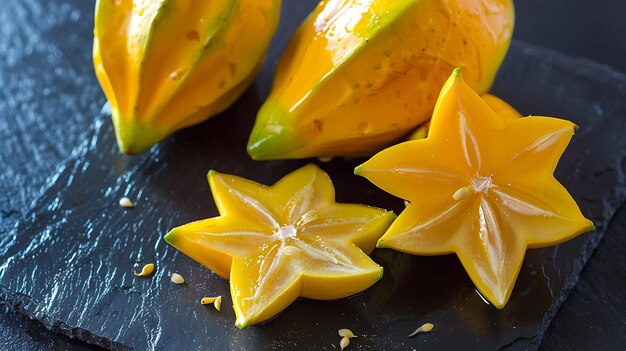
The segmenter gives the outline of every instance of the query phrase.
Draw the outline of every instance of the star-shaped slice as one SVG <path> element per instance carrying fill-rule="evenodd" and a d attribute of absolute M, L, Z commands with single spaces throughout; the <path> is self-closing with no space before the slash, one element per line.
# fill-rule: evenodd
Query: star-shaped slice
<path fill-rule="evenodd" d="M 212 171 L 207 175 L 220 216 L 187 224 L 172 230 L 165 238 L 167 242 L 223 277 L 229 279 L 237 326 L 241 328 L 270 319 L 286 308 L 300 296 L 315 299 L 329 300 L 350 296 L 368 288 L 382 277 L 382 268 L 368 257 L 376 243 L 395 218 L 393 212 L 363 205 L 335 203 L 334 188 L 328 175 L 314 165 L 307 165 L 286 176 L 271 187 L 238 177 Z"/>
<path fill-rule="evenodd" d="M 563 186 L 553 176 L 557 163 L 577 128 L 573 123 L 561 119 L 545 117 L 508 118 L 496 115 L 490 106 L 464 83 L 457 68 L 443 87 L 434 111 L 428 137 L 399 144 L 382 151 L 360 166 L 355 171 L 389 193 L 409 201 L 408 206 L 378 242 L 378 246 L 418 255 L 433 255 L 456 253 L 465 269 L 480 292 L 497 308 L 503 308 L 509 298 L 522 264 L 526 249 L 549 246 L 565 241 L 594 228 L 593 224 L 583 216 L 576 203 Z"/>

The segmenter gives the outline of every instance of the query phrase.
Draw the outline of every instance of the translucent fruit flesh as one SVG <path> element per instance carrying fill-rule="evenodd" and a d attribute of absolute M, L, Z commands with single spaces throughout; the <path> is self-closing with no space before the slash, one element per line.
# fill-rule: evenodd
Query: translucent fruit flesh
<path fill-rule="evenodd" d="M 553 245 L 570 239 L 594 228 L 592 223 L 583 216 L 574 200 L 553 175 L 556 166 L 577 127 L 569 121 L 546 117 L 527 117 L 521 118 L 499 117 L 462 79 L 457 69 L 443 88 L 435 109 L 427 138 L 405 142 L 384 150 L 356 169 L 355 173 L 364 176 L 381 188 L 411 202 L 379 241 L 378 246 L 420 255 L 432 255 L 456 253 L 468 274 L 482 295 L 498 308 L 503 308 L 508 301 L 523 260 L 526 249 Z"/>
<path fill-rule="evenodd" d="M 516 109 L 498 97 L 494 95 L 490 94 L 484 94 L 480 96 L 484 101 L 493 111 L 498 117 L 504 120 L 510 120 L 518 118 L 522 116 Z M 430 122 L 426 122 L 419 127 L 413 132 L 409 136 L 406 140 L 413 140 L 426 138 L 428 134 L 428 130 L 430 126 Z"/>
<path fill-rule="evenodd" d="M 383 269 L 367 256 L 374 249 L 375 243 L 396 217 L 392 212 L 362 205 L 335 203 L 333 186 L 327 175 L 316 166 L 310 165 L 295 171 L 269 187 L 238 177 L 210 172 L 208 178 L 219 211 L 221 216 L 195 222 L 174 229 L 164 237 L 167 242 L 225 278 L 230 279 L 232 300 L 237 318 L 236 325 L 241 328 L 270 319 L 284 309 L 300 296 L 325 300 L 346 297 L 364 290 L 381 278 Z"/>

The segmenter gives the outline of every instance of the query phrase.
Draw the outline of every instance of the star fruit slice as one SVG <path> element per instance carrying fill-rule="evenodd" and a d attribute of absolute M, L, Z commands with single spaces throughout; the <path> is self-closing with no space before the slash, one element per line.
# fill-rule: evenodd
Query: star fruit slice
<path fill-rule="evenodd" d="M 405 142 L 382 151 L 354 170 L 386 191 L 411 202 L 378 242 L 378 246 L 418 255 L 433 255 L 456 253 L 471 279 L 485 298 L 498 308 L 503 308 L 509 299 L 527 248 L 545 247 L 557 244 L 594 229 L 592 222 L 585 218 L 569 193 L 553 176 L 556 166 L 577 127 L 567 120 L 547 117 L 501 118 L 462 80 L 460 70 L 456 69 L 443 88 L 434 111 L 428 137 L 424 139 Z"/>
<path fill-rule="evenodd" d="M 506 121 L 522 117 L 522 115 L 513 107 L 503 100 L 496 96 L 491 94 L 484 94 L 480 96 L 489 106 L 497 116 Z M 411 140 L 422 139 L 427 137 L 430 125 L 430 121 L 429 121 L 419 126 L 414 132 L 412 132 L 406 140 Z"/>
<path fill-rule="evenodd" d="M 220 216 L 190 223 L 174 229 L 164 237 L 167 242 L 221 276 L 230 280 L 231 292 L 237 327 L 241 328 L 270 319 L 286 308 L 300 296 L 315 299 L 328 300 L 346 297 L 367 289 L 382 277 L 382 268 L 368 257 L 380 237 L 396 217 L 393 212 L 363 205 L 335 203 L 334 188 L 327 174 L 314 165 L 308 165 L 289 174 L 272 186 L 266 186 L 239 177 L 209 171 L 208 179 Z"/>

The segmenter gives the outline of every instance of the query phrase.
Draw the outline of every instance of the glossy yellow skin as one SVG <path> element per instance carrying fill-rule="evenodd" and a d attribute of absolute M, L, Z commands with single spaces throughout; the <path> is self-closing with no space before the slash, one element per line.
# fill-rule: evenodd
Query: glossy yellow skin
<path fill-rule="evenodd" d="M 270 319 L 286 308 L 300 296 L 314 299 L 331 300 L 349 296 L 364 290 L 381 278 L 383 269 L 367 256 L 374 248 L 376 242 L 396 217 L 392 212 L 362 205 L 335 203 L 334 188 L 328 175 L 312 164 L 292 172 L 270 187 L 241 178 L 210 171 L 208 178 L 220 216 L 191 223 L 174 229 L 164 237 L 167 242 L 221 276 L 230 280 L 232 301 L 236 316 L 236 326 L 241 328 Z"/>
<path fill-rule="evenodd" d="M 454 67 L 461 67 L 470 85 L 481 94 L 488 91 L 510 43 L 514 20 L 513 3 L 509 0 L 327 0 L 321 2 L 292 38 L 278 66 L 271 94 L 260 110 L 248 144 L 248 151 L 253 159 L 268 159 L 370 155 L 404 135 L 430 118 L 438 92 Z"/>
<path fill-rule="evenodd" d="M 482 295 L 497 308 L 503 308 L 508 301 L 523 260 L 526 249 L 550 246 L 570 239 L 584 232 L 594 229 L 592 222 L 585 218 L 568 192 L 553 176 L 556 165 L 574 133 L 576 126 L 567 120 L 545 117 L 508 118 L 499 116 L 461 79 L 460 71 L 455 71 L 443 88 L 433 114 L 429 135 L 426 139 L 408 141 L 384 150 L 359 167 L 355 171 L 386 191 L 411 202 L 378 242 L 378 246 L 418 255 L 434 255 L 456 253 L 468 274 Z"/>
<path fill-rule="evenodd" d="M 489 94 L 484 94 L 480 96 L 489 106 L 494 112 L 499 117 L 504 120 L 510 120 L 518 118 L 522 116 L 518 111 L 506 102 L 496 96 Z M 406 140 L 413 140 L 426 138 L 428 134 L 428 130 L 430 126 L 430 122 L 426 122 L 416 129 Z"/>
<path fill-rule="evenodd" d="M 489 106 L 494 113 L 504 121 L 510 121 L 522 117 L 521 113 L 509 104 L 503 100 L 498 97 L 491 94 L 483 94 L 481 97 L 485 103 Z"/>
<path fill-rule="evenodd" d="M 226 0 L 206 1 L 184 0 L 98 0 L 96 5 L 93 55 L 95 71 L 111 107 L 118 144 L 123 153 L 132 154 L 141 152 L 177 130 L 203 121 L 227 108 L 249 85 L 265 56 L 266 51 L 277 25 L 281 0 Z"/>

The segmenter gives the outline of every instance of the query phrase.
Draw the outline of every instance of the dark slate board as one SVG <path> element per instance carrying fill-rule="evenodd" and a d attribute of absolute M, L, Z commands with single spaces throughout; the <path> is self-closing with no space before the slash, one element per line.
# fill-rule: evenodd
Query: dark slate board
<path fill-rule="evenodd" d="M 60 166 L 59 162 L 69 157 L 72 151 L 83 138 L 105 101 L 94 75 L 92 66 L 83 64 L 91 62 L 91 54 L 84 44 L 92 40 L 92 17 L 78 4 L 85 0 L 57 1 L 21 0 L 1 2 L 0 11 L 0 140 L 1 144 L 0 163 L 3 167 L 0 177 L 0 191 L 2 198 L 0 205 L 0 253 L 11 227 L 30 209 L 32 203 L 49 185 L 46 179 Z M 52 40 L 56 36 L 63 40 Z M 38 17 L 37 21 L 29 20 Z"/>
<path fill-rule="evenodd" d="M 228 349 L 266 350 L 302 347 L 323 350 L 335 350 L 338 340 L 336 329 L 349 327 L 362 336 L 352 341 L 354 349 L 457 349 L 536 348 L 547 325 L 575 282 L 582 266 L 603 234 L 607 223 L 624 196 L 622 160 L 626 145 L 623 134 L 626 130 L 626 86 L 602 68 L 531 46 L 515 42 L 494 91 L 517 106 L 524 112 L 568 116 L 581 126 L 556 174 L 580 202 L 583 212 L 593 219 L 599 230 L 553 248 L 529 251 L 509 305 L 501 312 L 484 303 L 454 256 L 416 257 L 378 249 L 373 258 L 385 266 L 386 275 L 376 286 L 353 298 L 330 302 L 300 300 L 270 323 L 241 331 L 234 328 L 233 312 L 227 307 L 219 314 L 198 304 L 198 299 L 208 294 L 228 294 L 228 283 L 165 244 L 161 236 L 173 227 L 192 220 L 217 215 L 204 177 L 210 168 L 270 183 L 307 161 L 254 162 L 245 155 L 245 141 L 257 107 L 270 79 L 270 70 L 264 71 L 255 87 L 247 92 L 234 107 L 209 122 L 181 132 L 144 155 L 132 158 L 119 155 L 106 113 L 97 118 L 95 128 L 28 217 L 18 228 L 19 235 L 11 242 L 0 262 L 0 296 L 22 311 L 66 333 L 114 349 Z M 336 182 L 338 200 L 371 204 L 400 211 L 403 204 L 352 174 L 352 167 L 362 160 L 335 160 L 322 166 Z M 158 272 L 150 279 L 135 279 L 130 270 L 149 262 L 157 262 Z M 426 320 L 438 325 L 436 332 L 409 340 L 406 335 Z M 183 274 L 189 283 L 181 287 L 169 283 L 168 275 L 172 270 Z M 137 202 L 137 208 L 123 211 L 116 201 L 126 194 Z"/>
<path fill-rule="evenodd" d="M 46 350 L 63 351 L 103 351 L 104 349 L 83 342 L 77 339 L 71 339 L 51 332 L 36 320 L 31 320 L 26 316 L 14 311 L 8 311 L 8 306 L 0 307 L 3 318 L 3 327 L 0 327 L 0 350 L 7 351 L 42 351 Z"/>
<path fill-rule="evenodd" d="M 29 210 L 34 202 L 49 186 L 47 180 L 70 154 L 93 123 L 93 116 L 97 114 L 105 100 L 93 74 L 90 51 L 85 49 L 85 43 L 91 43 L 93 2 L 82 0 L 21 0 L 0 2 L 0 166 L 0 252 L 6 247 L 6 242 L 12 238 L 10 231 Z M 53 335 L 39 323 L 16 313 L 8 313 L 4 307 L 0 307 L 0 350 L 95 350 L 82 343 Z"/>
<path fill-rule="evenodd" d="M 560 309 L 544 338 L 541 346 L 545 351 L 594 350 L 626 350 L 626 310 L 623 305 L 626 294 L 626 262 L 624 258 L 626 248 L 626 206 L 622 205 L 610 224 L 601 244 L 594 252 L 593 257 L 585 267 L 575 288 L 565 304 Z"/>

